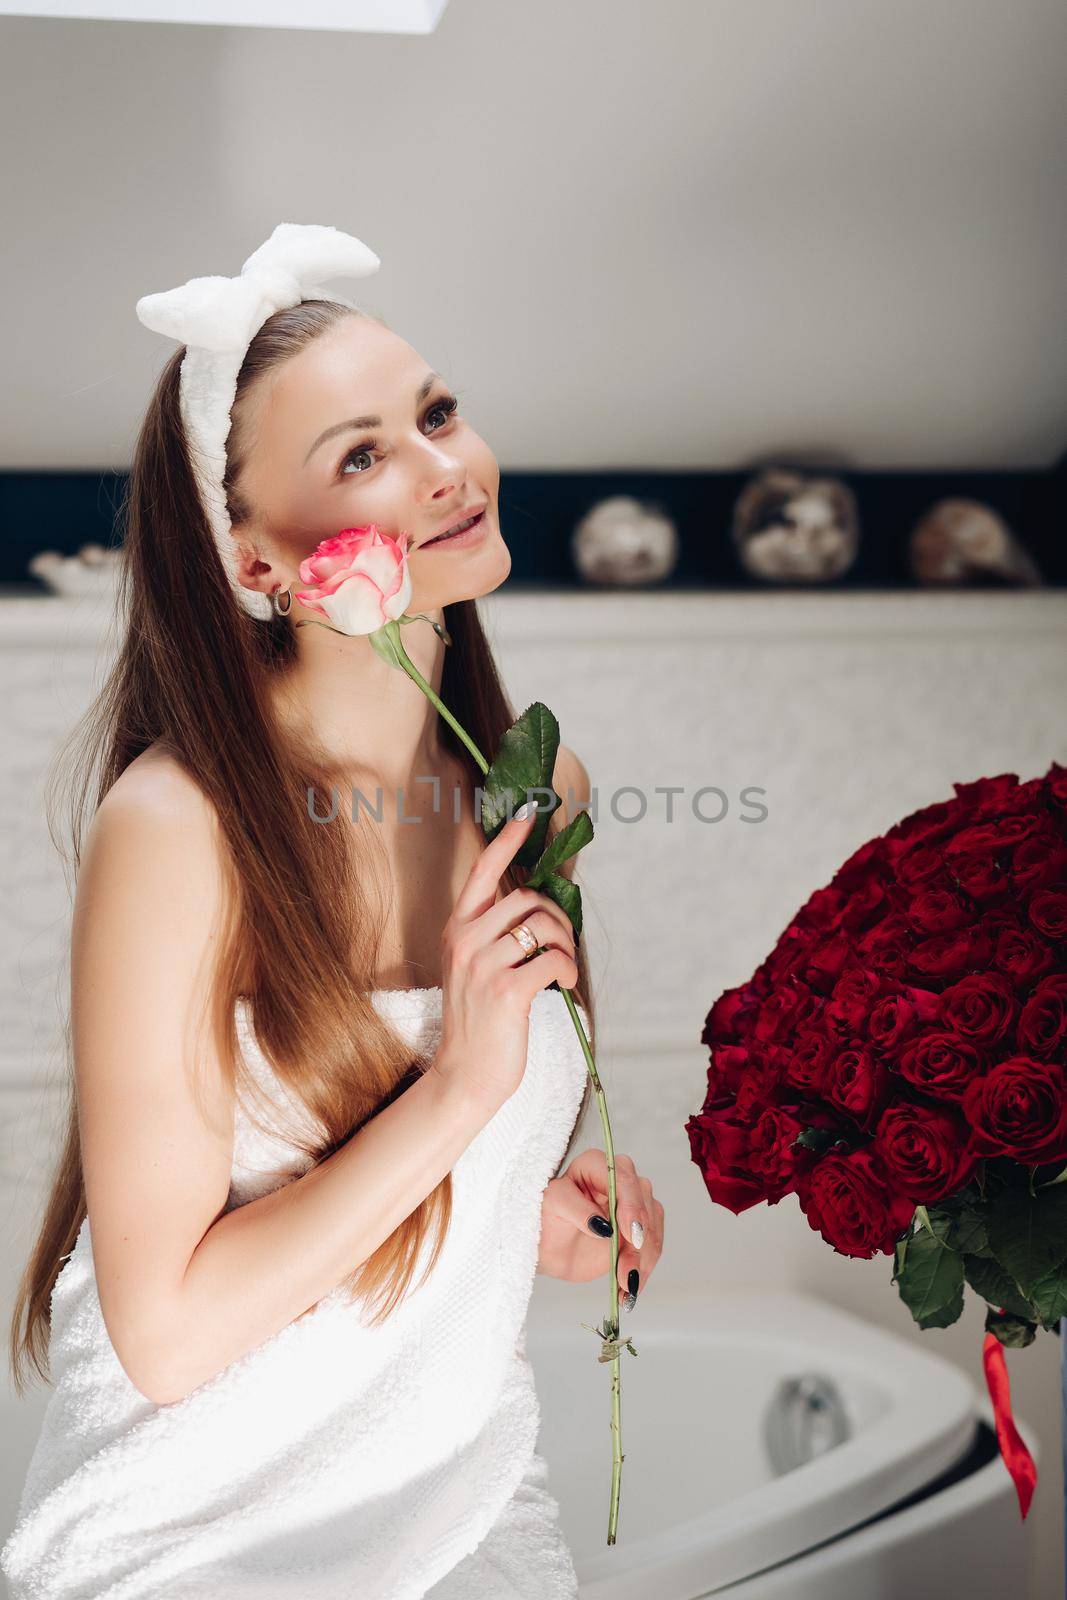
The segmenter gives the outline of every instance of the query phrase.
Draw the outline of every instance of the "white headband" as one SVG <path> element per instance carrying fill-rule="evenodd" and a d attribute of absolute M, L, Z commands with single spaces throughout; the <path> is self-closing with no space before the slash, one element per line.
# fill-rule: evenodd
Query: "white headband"
<path fill-rule="evenodd" d="M 141 297 L 135 309 L 143 325 L 187 345 L 180 372 L 180 401 L 194 475 L 226 575 L 241 605 L 253 616 L 264 620 L 272 615 L 271 597 L 240 584 L 236 570 L 237 555 L 223 487 L 228 436 L 238 374 L 252 338 L 272 313 L 324 294 L 318 280 L 369 276 L 380 268 L 380 258 L 357 238 L 328 226 L 281 223 L 244 264 L 238 277 L 199 276 L 172 290 Z"/>

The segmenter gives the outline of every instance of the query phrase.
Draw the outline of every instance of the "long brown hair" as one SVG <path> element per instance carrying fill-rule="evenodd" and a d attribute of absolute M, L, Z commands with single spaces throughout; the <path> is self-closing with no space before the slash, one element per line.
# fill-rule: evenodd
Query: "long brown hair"
<path fill-rule="evenodd" d="M 332 775 L 316 750 L 280 731 L 268 689 L 295 656 L 294 632 L 283 619 L 255 620 L 240 607 L 224 572 L 192 475 L 178 399 L 182 347 L 164 365 L 136 443 L 121 519 L 123 527 L 116 616 L 120 632 L 116 659 L 98 695 L 59 752 L 48 782 L 48 820 L 54 842 L 76 880 L 88 820 L 122 772 L 144 749 L 159 743 L 193 777 L 217 814 L 229 892 L 208 1024 L 231 1088 L 242 1087 L 252 1117 L 257 1085 L 241 1053 L 235 1023 L 236 1001 L 247 994 L 255 1036 L 276 1074 L 313 1116 L 314 1136 L 294 1123 L 289 1136 L 317 1162 L 326 1159 L 423 1070 L 398 1032 L 378 1013 L 369 996 L 387 910 L 380 898 L 368 901 L 357 866 L 376 829 L 322 826 Z M 16 1295 L 9 1351 L 16 1391 L 21 1394 L 30 1365 L 47 1381 L 51 1290 L 86 1216 L 69 1014 L 66 1025 L 67 1118 L 65 1134 L 39 1232 Z M 490 759 L 514 717 L 473 600 L 449 606 L 441 697 Z M 375 1322 L 389 1316 L 407 1290 L 425 1242 L 428 1273 L 437 1261 L 452 1213 L 451 1173 L 343 1283 L 350 1294 L 373 1302 Z M 251 343 L 239 377 L 225 475 L 235 527 L 249 514 L 235 488 L 243 456 L 242 404 L 257 381 L 355 309 L 334 301 L 310 300 L 271 316 Z M 442 723 L 442 743 L 459 761 L 472 795 L 483 774 L 460 740 Z M 586 956 L 579 948 L 576 997 L 594 1017 Z M 61 784 L 68 791 L 68 850 L 55 825 L 55 795 Z M 524 870 L 512 863 L 503 877 L 506 891 L 525 882 Z M 589 1101 L 588 1082 L 567 1152 Z"/>

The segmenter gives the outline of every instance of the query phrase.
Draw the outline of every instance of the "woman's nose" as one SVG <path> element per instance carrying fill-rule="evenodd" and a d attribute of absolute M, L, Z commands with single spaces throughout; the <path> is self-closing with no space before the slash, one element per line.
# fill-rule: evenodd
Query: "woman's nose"
<path fill-rule="evenodd" d="M 450 459 L 443 463 L 439 463 L 437 472 L 428 476 L 426 486 L 426 503 L 431 507 L 435 501 L 443 501 L 456 494 L 461 490 L 465 481 L 465 474 L 456 461 Z"/>

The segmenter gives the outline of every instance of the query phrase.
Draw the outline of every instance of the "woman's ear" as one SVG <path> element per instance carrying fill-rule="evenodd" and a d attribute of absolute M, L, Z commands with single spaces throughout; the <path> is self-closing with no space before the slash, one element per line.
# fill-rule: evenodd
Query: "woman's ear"
<path fill-rule="evenodd" d="M 278 585 L 278 576 L 273 570 L 270 564 L 260 556 L 251 540 L 246 536 L 234 539 L 236 547 L 236 577 L 243 587 L 269 595 Z"/>

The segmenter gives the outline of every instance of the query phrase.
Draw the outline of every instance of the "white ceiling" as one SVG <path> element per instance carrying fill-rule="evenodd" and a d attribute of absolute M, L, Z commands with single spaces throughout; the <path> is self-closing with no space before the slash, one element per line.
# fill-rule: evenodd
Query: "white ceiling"
<path fill-rule="evenodd" d="M 414 37 L 0 18 L 0 142 L 3 182 L 1 467 L 124 467 L 151 382 L 170 346 L 137 323 L 135 299 L 198 274 L 234 271 L 280 220 L 330 223 L 363 237 L 384 263 L 360 296 L 448 377 L 505 468 L 733 468 L 770 454 L 820 453 L 856 466 L 1043 466 L 1061 454 L 1067 432 L 1067 318 L 1064 314 L 1067 10 L 1061 0 L 662 0 L 451 0 L 433 35 Z"/>
<path fill-rule="evenodd" d="M 298 8 L 289 0 L 0 0 L 0 13 L 43 17 L 196 23 L 212 25 L 232 24 L 255 27 L 318 28 L 413 33 L 432 32 L 448 0 L 303 0 Z"/>

